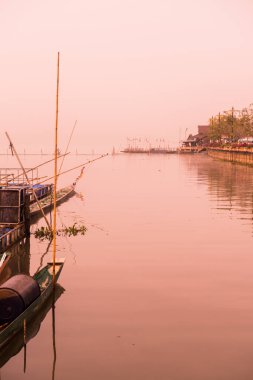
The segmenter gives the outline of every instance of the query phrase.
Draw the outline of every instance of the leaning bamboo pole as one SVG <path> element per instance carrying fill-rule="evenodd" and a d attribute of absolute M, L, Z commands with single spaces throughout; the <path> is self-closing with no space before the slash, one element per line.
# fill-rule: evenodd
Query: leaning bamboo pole
<path fill-rule="evenodd" d="M 51 159 L 36 166 L 27 170 L 26 169 L 26 173 L 28 173 L 33 170 L 37 169 L 42 166 L 53 161 L 54 161 L 55 158 L 54 158 L 52 159 Z M 61 155 L 60 155 L 56 158 L 60 158 L 64 157 L 63 158 L 67 155 L 71 153 L 69 152 L 67 153 L 66 151 L 65 154 Z M 13 178 L 12 180 L 14 180 L 18 178 L 24 174 L 22 173 L 18 175 Z M 10 182 L 9 180 L 8 182 Z"/>
<path fill-rule="evenodd" d="M 81 167 L 85 167 L 86 165 L 91 163 L 95 161 L 105 157 L 108 156 L 108 152 L 107 154 L 104 154 L 92 160 L 87 161 L 84 163 L 72 168 L 65 171 L 59 174 L 57 174 L 57 177 L 59 177 L 59 176 L 67 173 L 73 170 L 77 169 Z M 41 184 L 49 180 L 54 178 L 55 177 L 50 177 L 45 180 L 40 182 Z"/>
<path fill-rule="evenodd" d="M 61 171 L 64 161 L 66 153 L 67 152 L 72 138 L 77 122 L 77 120 L 76 120 L 72 129 L 72 130 L 68 143 L 66 148 L 65 153 L 62 160 L 58 173 L 58 176 L 61 172 Z"/>
<path fill-rule="evenodd" d="M 24 168 L 22 163 L 17 152 L 7 132 L 5 132 L 6 135 L 10 143 L 10 146 L 16 157 L 19 163 L 25 177 L 28 183 L 31 188 L 36 201 L 40 209 L 45 220 L 50 231 L 51 231 L 51 227 L 45 214 L 38 199 L 35 191 L 26 173 L 25 168 Z"/>

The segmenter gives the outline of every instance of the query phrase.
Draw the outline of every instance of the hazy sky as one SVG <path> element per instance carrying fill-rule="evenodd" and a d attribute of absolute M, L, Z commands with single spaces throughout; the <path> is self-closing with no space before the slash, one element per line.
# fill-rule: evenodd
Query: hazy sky
<path fill-rule="evenodd" d="M 209 117 L 233 106 L 238 109 L 253 103 L 253 54 L 252 49 L 253 21 L 253 0 L 142 0 L 42 0 L 0 0 L 0 34 L 1 38 L 0 61 L 0 96 L 1 152 L 7 149 L 7 141 L 3 132 L 7 130 L 19 150 L 35 151 L 41 149 L 52 150 L 54 134 L 57 50 L 61 53 L 60 76 L 60 105 L 59 124 L 60 146 L 64 149 L 74 123 L 78 121 L 71 145 L 73 151 L 111 151 L 113 146 L 117 148 L 125 146 L 127 137 L 167 139 L 173 146 L 178 142 L 180 132 L 183 139 L 186 130 L 196 133 L 198 124 L 206 124 Z"/>

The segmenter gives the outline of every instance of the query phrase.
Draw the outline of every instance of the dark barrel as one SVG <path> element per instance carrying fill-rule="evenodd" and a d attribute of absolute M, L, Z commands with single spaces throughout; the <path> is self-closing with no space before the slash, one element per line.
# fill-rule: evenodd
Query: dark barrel
<path fill-rule="evenodd" d="M 8 280 L 0 286 L 0 324 L 9 323 L 12 321 L 28 307 L 40 294 L 40 289 L 38 283 L 31 277 L 27 275 L 23 274 L 19 274 L 14 276 Z"/>

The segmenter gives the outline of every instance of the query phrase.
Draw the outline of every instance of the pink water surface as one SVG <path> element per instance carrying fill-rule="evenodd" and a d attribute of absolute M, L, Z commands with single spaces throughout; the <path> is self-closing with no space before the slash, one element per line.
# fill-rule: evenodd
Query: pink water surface
<path fill-rule="evenodd" d="M 56 342 L 57 356 L 55 372 L 55 379 L 120 380 L 226 380 L 251 379 L 253 374 L 252 354 L 253 346 L 253 254 L 252 242 L 253 188 L 253 168 L 213 160 L 206 155 L 121 155 L 107 157 L 87 167 L 84 175 L 77 185 L 77 195 L 59 207 L 58 216 L 58 226 L 84 222 L 88 229 L 86 236 L 60 237 L 57 242 L 58 256 L 66 256 L 66 263 L 59 282 L 66 290 L 56 304 Z M 27 344 L 27 371 L 23 374 L 23 351 L 11 359 L 0 371 L 2 380 L 23 379 L 52 379 L 53 357 L 52 334 L 52 315 L 50 311 L 42 323 L 38 335 Z M 38 241 L 32 236 L 30 273 L 35 272 L 48 243 Z M 66 168 L 82 163 L 87 158 L 73 155 L 67 161 Z M 79 171 L 65 175 L 61 180 L 61 185 L 68 184 L 78 175 Z M 27 167 L 31 158 L 26 157 L 25 162 Z M 51 257 L 51 248 L 44 261 Z"/>

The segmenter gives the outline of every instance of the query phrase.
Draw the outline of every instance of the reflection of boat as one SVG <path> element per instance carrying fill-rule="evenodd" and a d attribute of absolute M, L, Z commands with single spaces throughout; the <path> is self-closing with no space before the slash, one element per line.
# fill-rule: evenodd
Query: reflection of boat
<path fill-rule="evenodd" d="M 56 204 L 58 205 L 65 201 L 69 198 L 75 194 L 75 187 L 72 185 L 63 188 L 57 191 L 56 198 Z M 53 208 L 53 197 L 54 196 L 50 195 L 41 200 L 40 203 L 41 207 L 45 213 L 49 211 Z M 41 211 L 37 203 L 33 203 L 35 204 L 30 205 L 30 214 L 32 221 L 41 217 Z"/>
<path fill-rule="evenodd" d="M 10 358 L 16 355 L 25 345 L 30 340 L 36 336 L 39 331 L 41 323 L 42 323 L 49 311 L 64 291 L 64 288 L 57 284 L 56 285 L 55 290 L 43 305 L 39 313 L 36 314 L 30 322 L 26 326 L 25 342 L 24 339 L 24 333 L 23 329 L 16 334 L 1 350 L 0 361 L 0 368 L 4 366 Z"/>
<path fill-rule="evenodd" d="M 10 226 L 6 226 L 0 225 L 0 254 L 4 252 L 20 240 L 24 238 L 26 235 L 25 223 L 20 223 L 15 226 L 16 227 Z"/>
<path fill-rule="evenodd" d="M 0 254 L 0 284 L 6 281 L 11 277 L 17 274 L 21 273 L 29 275 L 30 257 L 30 238 L 24 238 L 19 242 L 12 246 L 12 247 L 2 254 Z"/>
<path fill-rule="evenodd" d="M 23 329 L 25 320 L 27 324 L 34 316 L 34 314 L 38 312 L 46 301 L 52 292 L 53 288 L 53 263 L 49 263 L 32 277 L 38 284 L 40 288 L 40 295 L 19 315 L 9 324 L 5 324 L 0 326 L 0 349 L 10 341 L 19 331 Z M 64 264 L 64 259 L 58 259 L 55 263 L 55 281 L 59 280 L 58 279 Z M 10 310 L 6 310 L 6 314 L 8 314 Z"/>

